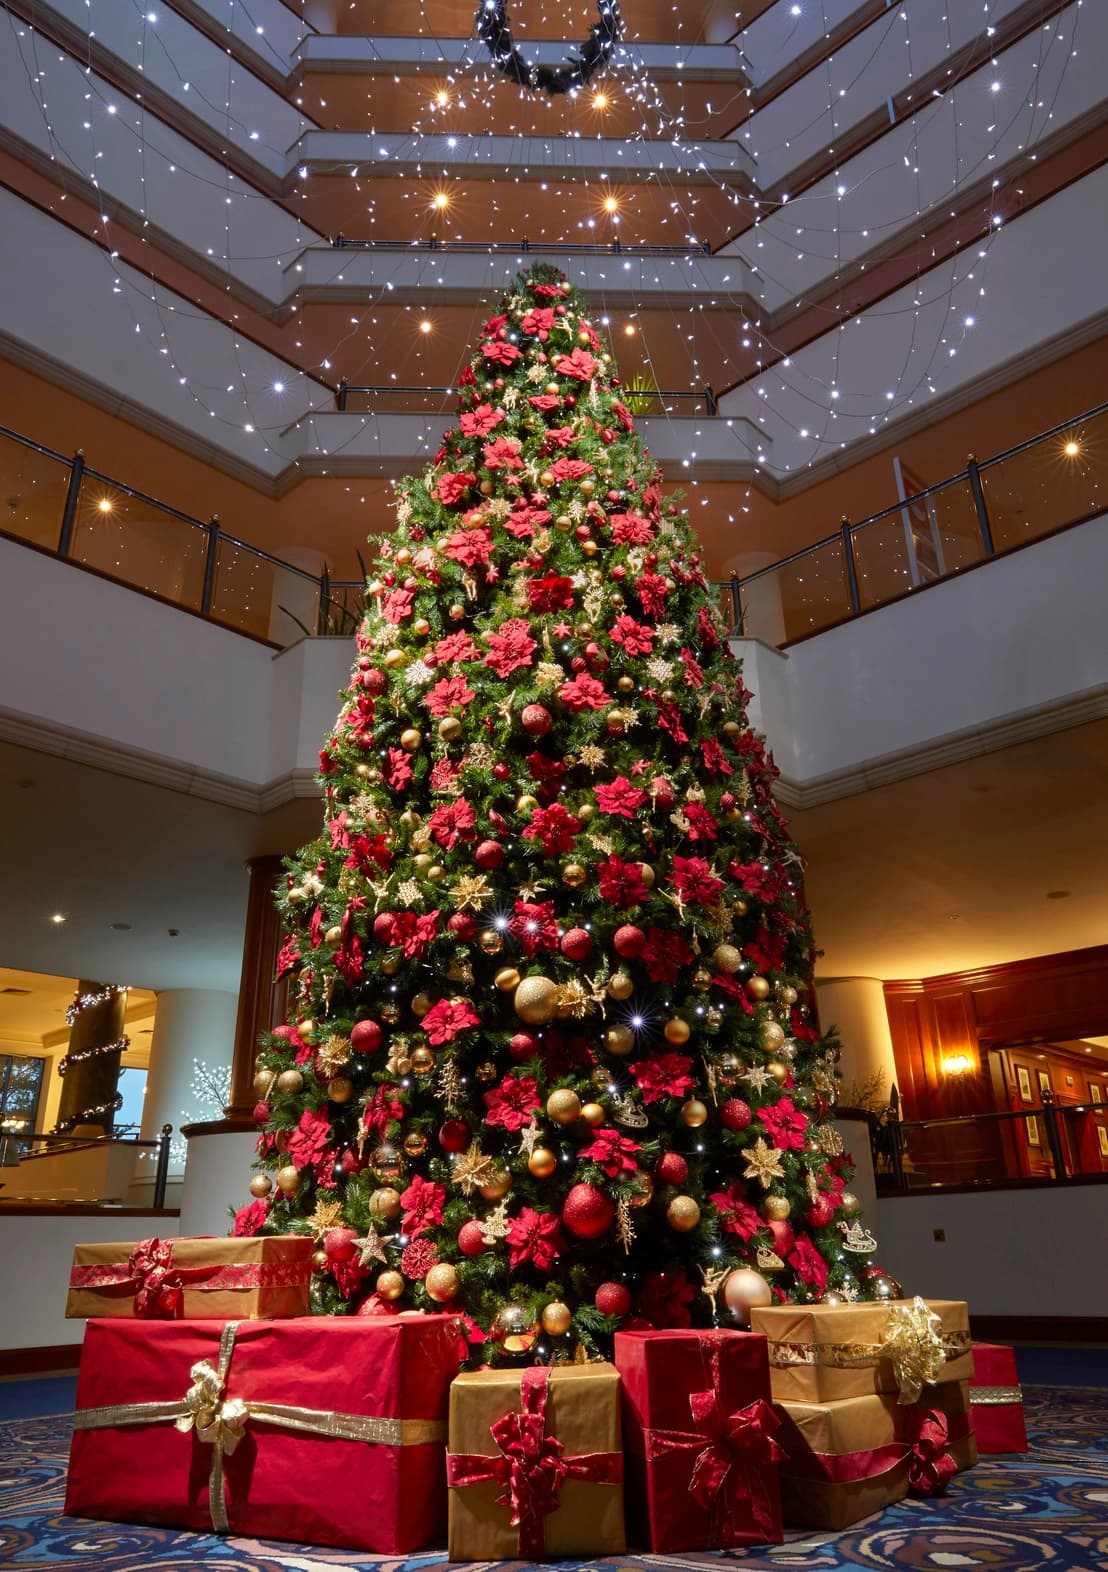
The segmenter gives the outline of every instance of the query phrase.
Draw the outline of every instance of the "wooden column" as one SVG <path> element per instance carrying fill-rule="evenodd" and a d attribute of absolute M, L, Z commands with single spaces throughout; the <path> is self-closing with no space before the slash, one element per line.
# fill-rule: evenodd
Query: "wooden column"
<path fill-rule="evenodd" d="M 284 877 L 282 856 L 269 855 L 252 859 L 246 864 L 250 880 L 230 1091 L 226 1117 L 233 1122 L 251 1121 L 256 1098 L 253 1083 L 259 1036 L 280 1022 L 286 989 L 273 978 L 283 928 L 274 899 L 279 880 Z"/>
<path fill-rule="evenodd" d="M 68 1063 L 62 1087 L 57 1128 L 64 1133 L 88 1125 L 108 1133 L 113 1129 L 126 1009 L 126 992 L 96 981 L 79 980 L 77 1000 L 88 998 L 97 1000 L 83 1007 L 73 1020 L 67 1054 Z M 120 1044 L 113 1053 L 102 1053 L 94 1051 L 115 1044 Z"/>

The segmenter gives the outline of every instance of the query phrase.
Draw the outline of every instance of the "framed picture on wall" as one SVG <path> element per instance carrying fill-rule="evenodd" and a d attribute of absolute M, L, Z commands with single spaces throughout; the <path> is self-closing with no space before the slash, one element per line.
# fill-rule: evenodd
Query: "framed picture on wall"
<path fill-rule="evenodd" d="M 1026 1120 L 1027 1136 L 1027 1143 L 1029 1147 L 1038 1148 L 1041 1146 L 1041 1140 L 1038 1119 L 1033 1117 Z"/>
<path fill-rule="evenodd" d="M 1016 1066 L 1017 1083 L 1020 1097 L 1023 1101 L 1029 1102 L 1033 1101 L 1033 1096 L 1029 1069 L 1023 1066 Z"/>
<path fill-rule="evenodd" d="M 1089 1093 L 1091 1101 L 1095 1103 L 1102 1103 L 1102 1090 L 1100 1085 L 1094 1082 L 1090 1082 L 1089 1087 Z"/>
<path fill-rule="evenodd" d="M 1052 1091 L 1050 1077 L 1048 1071 L 1040 1069 L 1036 1072 L 1041 1093 L 1049 1093 Z"/>
<path fill-rule="evenodd" d="M 1103 1157 L 1108 1157 L 1108 1126 L 1102 1124 L 1098 1126 L 1098 1145 L 1100 1153 Z"/>

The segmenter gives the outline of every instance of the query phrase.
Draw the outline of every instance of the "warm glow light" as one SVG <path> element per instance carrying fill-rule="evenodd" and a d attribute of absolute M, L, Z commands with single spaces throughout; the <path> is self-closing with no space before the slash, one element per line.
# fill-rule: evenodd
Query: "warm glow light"
<path fill-rule="evenodd" d="M 599 91 L 594 94 L 592 101 L 592 106 L 595 110 L 602 111 L 608 107 L 609 99 L 605 93 Z"/>
<path fill-rule="evenodd" d="M 432 323 L 428 320 L 425 319 L 420 322 L 420 331 L 425 334 L 429 334 L 432 330 Z"/>
<path fill-rule="evenodd" d="M 441 89 L 436 94 L 434 100 L 437 107 L 445 107 L 449 105 L 450 101 L 450 95 L 445 89 Z"/>
<path fill-rule="evenodd" d="M 619 208 L 619 204 L 618 199 L 613 196 L 609 196 L 604 199 L 603 206 L 605 211 L 610 214 L 618 212 Z"/>
<path fill-rule="evenodd" d="M 59 913 L 52 914 L 51 920 L 54 924 L 59 925 L 64 924 L 67 920 L 66 916 Z"/>
<path fill-rule="evenodd" d="M 969 1055 L 965 1053 L 959 1053 L 943 1059 L 943 1069 L 946 1074 L 956 1076 L 964 1075 L 972 1069 L 972 1061 Z"/>
<path fill-rule="evenodd" d="M 106 498 L 101 498 L 98 502 L 97 507 L 100 512 L 106 514 L 112 512 L 113 505 L 110 499 Z"/>
<path fill-rule="evenodd" d="M 1066 442 L 1063 450 L 1066 457 L 1073 458 L 1079 456 L 1080 452 L 1080 445 L 1075 441 L 1071 440 Z"/>
<path fill-rule="evenodd" d="M 431 206 L 439 210 L 444 210 L 450 205 L 450 197 L 444 192 L 440 192 L 435 193 Z"/>
<path fill-rule="evenodd" d="M 634 324 L 628 322 L 624 327 L 624 334 L 629 337 L 635 335 L 636 331 Z"/>

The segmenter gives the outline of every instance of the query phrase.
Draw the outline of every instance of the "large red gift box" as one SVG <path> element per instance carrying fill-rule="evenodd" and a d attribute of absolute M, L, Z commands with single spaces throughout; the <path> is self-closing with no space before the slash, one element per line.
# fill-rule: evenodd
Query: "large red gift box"
<path fill-rule="evenodd" d="M 667 1330 L 616 1333 L 615 1362 L 621 1376 L 629 1536 L 657 1554 L 780 1542 L 783 1537 L 777 1463 L 785 1454 L 772 1436 L 781 1423 L 771 1406 L 766 1337 L 730 1330 Z"/>
<path fill-rule="evenodd" d="M 1028 1441 L 1014 1349 L 1009 1347 L 974 1342 L 974 1375 L 969 1385 L 970 1412 L 979 1452 L 983 1455 L 1028 1452 Z"/>
<path fill-rule="evenodd" d="M 384 1318 L 310 1317 L 277 1321 L 147 1321 L 119 1318 L 89 1320 L 81 1362 L 65 1509 L 69 1515 L 287 1540 L 388 1554 L 403 1554 L 444 1540 L 446 1495 L 444 1459 L 450 1383 L 458 1371 L 461 1340 L 456 1316 L 412 1314 Z"/>

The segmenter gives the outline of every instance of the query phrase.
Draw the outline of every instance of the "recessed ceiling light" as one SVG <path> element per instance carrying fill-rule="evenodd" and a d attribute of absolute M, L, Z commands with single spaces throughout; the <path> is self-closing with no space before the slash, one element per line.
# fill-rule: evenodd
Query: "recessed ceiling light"
<path fill-rule="evenodd" d="M 126 922 L 114 922 L 109 925 L 115 931 L 131 931 L 133 925 Z"/>
<path fill-rule="evenodd" d="M 1073 893 L 1067 889 L 1060 889 L 1046 892 L 1045 898 L 1051 900 L 1059 900 L 1069 898 Z"/>
<path fill-rule="evenodd" d="M 53 924 L 58 925 L 64 924 L 67 920 L 67 918 L 64 914 L 54 913 L 50 919 Z"/>

